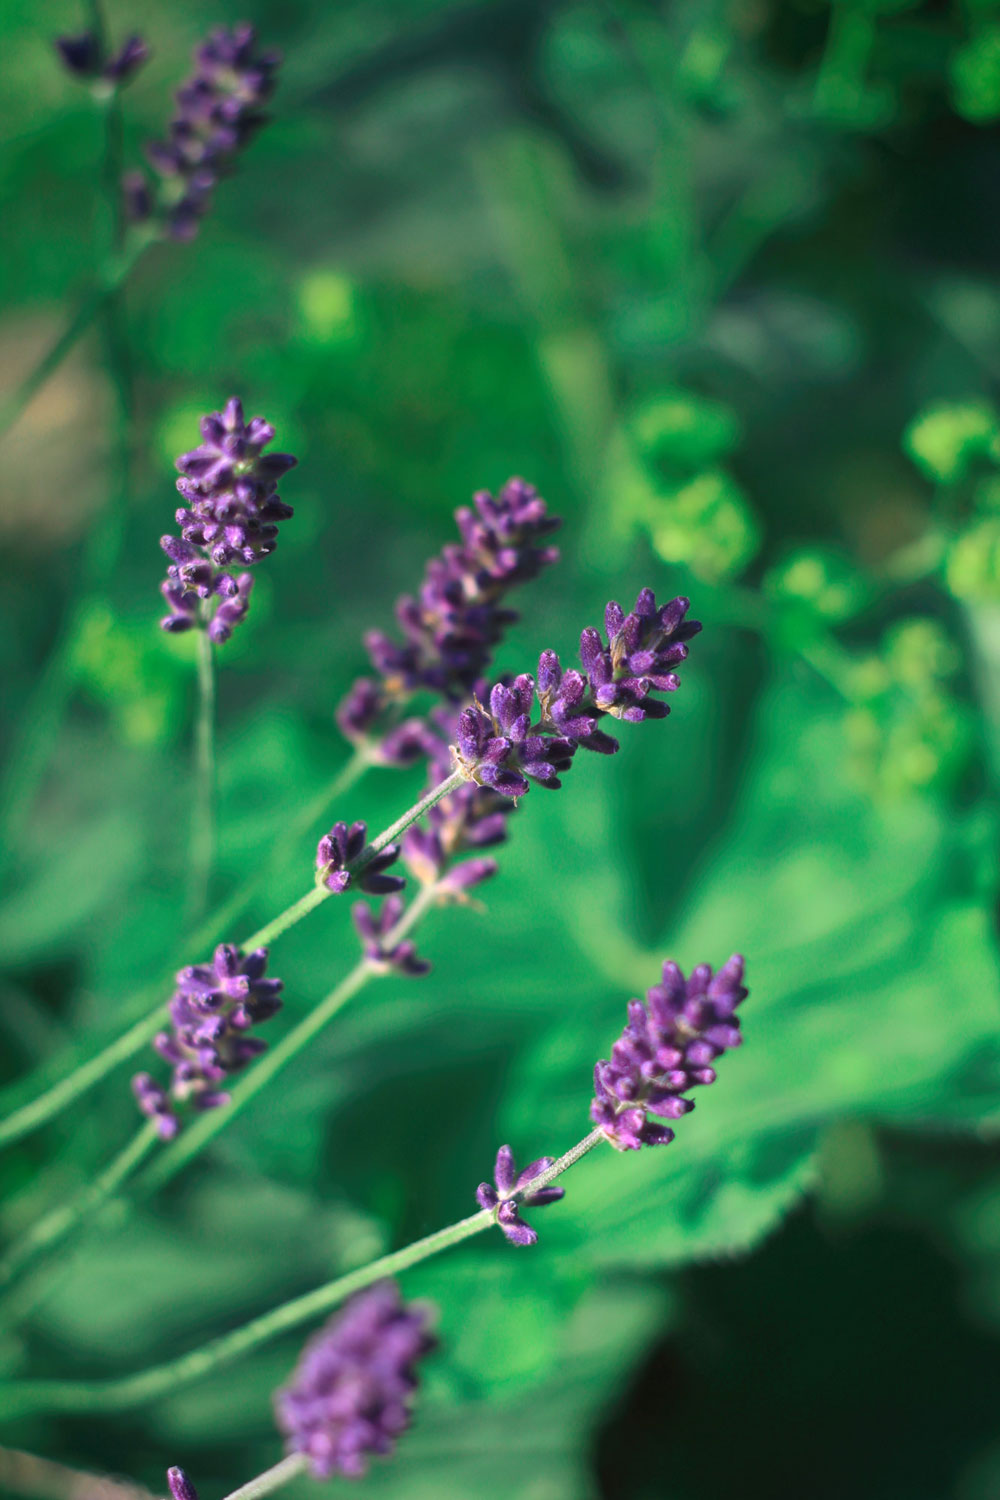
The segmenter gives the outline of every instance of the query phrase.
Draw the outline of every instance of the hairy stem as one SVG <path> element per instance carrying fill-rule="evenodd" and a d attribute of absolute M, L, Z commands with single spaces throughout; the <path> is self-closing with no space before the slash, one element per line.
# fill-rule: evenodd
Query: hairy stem
<path fill-rule="evenodd" d="M 224 1500 L 255 1500 L 280 1488 L 294 1478 L 306 1472 L 308 1461 L 303 1454 L 292 1454 L 226 1496 Z"/>
<path fill-rule="evenodd" d="M 143 1176 L 139 1185 L 144 1192 L 156 1191 L 170 1180 L 226 1128 L 293 1059 L 297 1057 L 362 988 L 373 978 L 380 977 L 384 971 L 363 957 L 342 981 L 277 1044 L 261 1057 L 233 1088 L 229 1105 L 202 1114 L 192 1121 L 176 1140 L 163 1150 Z M 401 941 L 418 923 L 437 897 L 437 887 L 427 886 L 417 895 L 383 941 L 387 951 Z"/>
<path fill-rule="evenodd" d="M 184 1356 L 129 1376 L 102 1382 L 36 1381 L 0 1388 L 0 1412 L 11 1417 L 42 1411 L 90 1412 L 133 1408 L 177 1389 L 329 1311 L 354 1293 L 386 1277 L 394 1276 L 494 1225 L 494 1212 L 482 1210 L 472 1215 L 283 1304 Z M 528 1186 L 531 1193 L 568 1169 L 605 1138 L 595 1129 Z"/>
<path fill-rule="evenodd" d="M 19 1274 L 24 1272 L 37 1258 L 66 1236 L 78 1223 L 95 1212 L 108 1201 L 151 1151 L 159 1139 L 152 1124 L 146 1124 L 98 1177 L 67 1203 L 58 1206 L 35 1222 L 25 1235 L 12 1246 L 0 1262 L 0 1286 L 6 1286 Z"/>
<path fill-rule="evenodd" d="M 201 629 L 197 630 L 197 683 L 198 697 L 194 741 L 194 773 L 195 789 L 190 837 L 188 912 L 189 920 L 196 920 L 203 914 L 209 891 L 215 851 L 215 804 L 216 782 L 215 747 L 215 715 L 216 693 L 214 647 L 207 630 L 207 620 L 203 620 Z"/>
<path fill-rule="evenodd" d="M 15 1108 L 0 1124 L 0 1146 L 16 1141 L 41 1126 L 73 1102 L 124 1061 L 140 1050 L 160 1028 L 166 1015 L 165 1005 L 160 1003 L 92 1057 L 78 1064 L 73 1070 Z M 353 755 L 329 785 L 291 823 L 275 854 L 275 860 L 286 854 L 332 804 L 359 781 L 371 763 L 360 750 Z M 220 939 L 269 880 L 272 871 L 267 867 L 256 872 L 206 920 L 190 940 L 192 949 L 199 950 Z M 274 939 L 319 904 L 321 898 L 314 890 L 240 945 L 251 949 Z M 168 989 L 180 959 L 161 979 L 141 992 L 148 997 Z M 16 1097 L 24 1097 L 27 1082 L 16 1087 Z"/>

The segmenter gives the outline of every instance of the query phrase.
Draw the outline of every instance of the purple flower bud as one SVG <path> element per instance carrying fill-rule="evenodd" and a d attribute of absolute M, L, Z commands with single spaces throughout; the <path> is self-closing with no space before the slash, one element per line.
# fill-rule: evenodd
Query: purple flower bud
<path fill-rule="evenodd" d="M 103 69 L 103 77 L 108 81 L 123 87 L 149 58 L 149 49 L 145 41 L 138 34 L 131 34 L 115 54 L 108 60 Z"/>
<path fill-rule="evenodd" d="M 148 58 L 149 50 L 144 40 L 136 34 L 129 36 L 118 51 L 109 57 L 103 55 L 99 38 L 92 30 L 78 35 L 57 37 L 55 45 L 63 63 L 69 72 L 80 78 L 103 79 L 105 83 L 120 87 L 129 81 Z"/>
<path fill-rule="evenodd" d="M 82 78 L 93 78 L 99 73 L 101 64 L 101 51 L 99 41 L 95 33 L 88 31 L 77 35 L 56 37 L 55 46 L 66 69 L 75 76 Z"/>
<path fill-rule="evenodd" d="M 305 1455 L 316 1478 L 328 1478 L 337 1473 L 354 1478 L 367 1472 L 369 1456 L 391 1454 L 399 1435 L 409 1426 L 414 1391 L 418 1385 L 417 1364 L 435 1345 L 429 1332 L 430 1310 L 424 1303 L 403 1304 L 396 1283 L 384 1281 L 357 1295 L 306 1345 L 289 1385 L 277 1393 L 275 1400 L 277 1423 L 286 1437 L 287 1452 Z"/>
<path fill-rule="evenodd" d="M 517 1174 L 511 1147 L 505 1144 L 497 1153 L 494 1176 L 495 1187 L 485 1182 L 479 1185 L 476 1195 L 480 1207 L 493 1212 L 497 1223 L 508 1240 L 517 1246 L 526 1246 L 536 1243 L 537 1232 L 521 1218 L 519 1212 L 520 1207 L 544 1206 L 564 1197 L 564 1188 L 551 1184 L 534 1193 L 530 1192 L 530 1184 L 553 1164 L 553 1158 L 548 1157 L 535 1160 Z"/>
<path fill-rule="evenodd" d="M 349 826 L 339 821 L 318 843 L 316 863 L 318 881 L 336 894 L 342 893 L 355 884 L 360 890 L 377 895 L 389 894 L 401 890 L 406 883 L 403 877 L 386 875 L 382 872 L 398 860 L 400 850 L 399 845 L 390 845 L 366 861 L 359 871 L 356 867 L 367 847 L 367 828 L 365 822 L 357 822 Z"/>
<path fill-rule="evenodd" d="M 383 973 L 393 971 L 412 977 L 421 976 L 429 972 L 431 965 L 418 957 L 413 942 L 406 939 L 394 942 L 391 935 L 403 914 L 403 904 L 398 895 L 389 895 L 382 903 L 376 916 L 364 902 L 356 903 L 352 909 L 352 919 L 361 939 L 364 952 L 369 961 Z"/>
<path fill-rule="evenodd" d="M 144 1073 L 136 1075 L 131 1084 L 141 1111 L 154 1122 L 162 1138 L 170 1139 L 180 1130 L 179 1104 L 199 1111 L 225 1105 L 229 1096 L 217 1086 L 267 1048 L 265 1042 L 248 1034 L 251 1028 L 272 1018 L 281 1007 L 282 981 L 264 978 L 268 956 L 266 948 L 246 954 L 231 944 L 218 945 L 211 964 L 187 966 L 176 975 L 177 987 L 168 1007 L 173 1028 L 155 1036 L 154 1049 L 173 1067 L 169 1090 Z"/>
<path fill-rule="evenodd" d="M 535 696 L 535 681 L 529 674 L 523 674 L 509 683 L 498 683 L 490 690 L 488 711 L 478 702 L 460 712 L 456 731 L 458 764 L 471 781 L 493 788 L 507 797 L 517 798 L 528 793 L 530 778 L 549 788 L 560 788 L 559 774 L 568 768 L 577 747 L 575 740 L 559 735 L 545 736 L 536 732 L 532 724 L 531 712 Z"/>
<path fill-rule="evenodd" d="M 715 1080 L 714 1060 L 742 1040 L 734 1010 L 749 993 L 743 984 L 744 959 L 736 954 L 714 974 L 708 964 L 696 967 L 687 981 L 677 965 L 668 961 L 663 966 L 661 982 L 647 991 L 646 1002 L 629 1001 L 627 1026 L 612 1050 L 612 1059 L 599 1061 L 595 1068 L 595 1096 L 590 1116 L 618 1150 L 635 1150 L 644 1145 L 669 1143 L 674 1132 L 659 1120 L 680 1118 L 695 1106 L 682 1095 L 695 1086 L 708 1084 Z"/>
<path fill-rule="evenodd" d="M 167 1481 L 173 1500 L 198 1500 L 197 1490 L 183 1469 L 175 1466 L 167 1470 Z"/>
<path fill-rule="evenodd" d="M 261 417 L 245 422 L 241 402 L 233 397 L 222 412 L 208 415 L 201 422 L 203 445 L 179 457 L 176 464 L 182 475 L 176 486 L 187 503 L 175 512 L 181 536 L 163 536 L 160 544 L 170 559 L 166 583 L 161 587 L 171 612 L 160 624 L 169 631 L 205 628 L 215 644 L 224 642 L 247 613 L 253 581 L 251 574 L 225 571 L 234 565 L 249 566 L 269 555 L 276 547 L 278 524 L 293 514 L 276 494 L 277 478 L 297 463 L 291 455 L 264 453 L 275 432 Z"/>

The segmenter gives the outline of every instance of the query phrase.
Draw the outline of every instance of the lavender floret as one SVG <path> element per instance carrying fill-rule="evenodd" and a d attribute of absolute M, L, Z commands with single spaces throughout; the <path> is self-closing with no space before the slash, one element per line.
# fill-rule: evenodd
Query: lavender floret
<path fill-rule="evenodd" d="M 155 1123 L 158 1133 L 166 1140 L 177 1134 L 181 1123 L 176 1107 L 183 1104 L 201 1112 L 228 1103 L 229 1095 L 218 1086 L 266 1049 L 266 1042 L 249 1034 L 251 1028 L 272 1018 L 281 1007 L 282 981 L 265 978 L 268 955 L 266 948 L 246 954 L 231 944 L 219 945 L 210 964 L 186 967 L 177 973 L 177 987 L 169 1005 L 172 1030 L 159 1033 L 152 1043 L 159 1054 L 173 1066 L 169 1090 L 143 1072 L 133 1079 L 133 1089 L 141 1111 Z"/>
<path fill-rule="evenodd" d="M 109 56 L 104 55 L 99 37 L 92 30 L 80 34 L 55 38 L 55 45 L 61 60 L 68 72 L 81 79 L 100 80 L 113 87 L 124 86 L 149 57 L 149 49 L 144 40 L 137 34 L 130 35 L 118 50 Z"/>
<path fill-rule="evenodd" d="M 354 886 L 363 891 L 376 895 L 390 894 L 401 890 L 405 885 L 404 877 L 384 875 L 384 871 L 398 859 L 400 851 L 399 845 L 389 845 L 368 860 L 360 870 L 352 869 L 367 847 L 367 826 L 363 821 L 349 825 L 339 821 L 318 843 L 316 860 L 317 881 L 335 894 L 339 894 Z"/>
<path fill-rule="evenodd" d="M 357 902 L 352 909 L 352 919 L 361 940 L 364 953 L 370 964 L 383 974 L 394 972 L 413 977 L 421 976 L 429 972 L 431 965 L 418 957 L 414 943 L 407 938 L 393 943 L 386 941 L 403 914 L 403 903 L 398 895 L 388 895 L 375 915 L 364 902 Z"/>
<path fill-rule="evenodd" d="M 167 1481 L 173 1500 L 199 1500 L 197 1490 L 184 1470 L 178 1467 L 173 1467 L 167 1470 Z"/>
<path fill-rule="evenodd" d="M 476 1196 L 481 1208 L 493 1211 L 496 1222 L 508 1240 L 518 1246 L 528 1246 L 537 1242 L 537 1232 L 520 1217 L 520 1208 L 543 1206 L 563 1198 L 565 1190 L 560 1186 L 548 1185 L 535 1192 L 530 1192 L 530 1184 L 553 1164 L 553 1157 L 537 1159 L 517 1174 L 512 1150 L 508 1144 L 498 1150 L 494 1173 L 495 1186 L 484 1182 L 479 1185 Z"/>
<path fill-rule="evenodd" d="M 228 572 L 232 565 L 251 566 L 274 551 L 279 523 L 294 513 L 276 494 L 277 481 L 298 462 L 291 454 L 264 452 L 274 436 L 274 427 L 258 416 L 245 421 L 241 402 L 234 396 L 221 412 L 208 415 L 201 422 L 203 444 L 175 461 L 182 476 L 176 486 L 187 503 L 175 512 L 181 536 L 163 535 L 160 545 L 170 560 L 161 589 L 170 613 L 160 621 L 163 628 L 174 633 L 204 627 L 215 644 L 224 642 L 247 614 L 253 579 L 248 572 Z"/>
<path fill-rule="evenodd" d="M 275 1400 L 277 1422 L 286 1439 L 287 1452 L 306 1455 L 312 1474 L 321 1479 L 336 1474 L 355 1477 L 366 1473 L 371 1455 L 390 1455 L 400 1434 L 410 1425 L 413 1397 L 418 1383 L 417 1364 L 435 1345 L 429 1330 L 430 1308 L 420 1303 L 403 1304 L 395 1282 L 381 1282 L 354 1297 L 306 1346 L 289 1385 L 277 1393 Z"/>
<path fill-rule="evenodd" d="M 600 1060 L 595 1067 L 595 1096 L 590 1116 L 618 1150 L 638 1150 L 642 1145 L 665 1144 L 673 1139 L 674 1131 L 659 1121 L 677 1119 L 694 1108 L 694 1102 L 682 1096 L 691 1088 L 712 1083 L 716 1077 L 713 1062 L 742 1041 L 736 1009 L 749 992 L 743 984 L 744 958 L 735 954 L 715 974 L 707 964 L 696 966 L 687 981 L 676 963 L 664 962 L 661 983 L 648 989 L 645 1003 L 635 998 L 628 1003 L 628 1023 L 612 1051 L 611 1061 Z"/>
<path fill-rule="evenodd" d="M 652 692 L 673 692 L 680 684 L 674 669 L 688 656 L 687 641 L 701 630 L 701 623 L 684 619 L 691 602 L 680 596 L 657 609 L 653 589 L 641 589 L 633 610 L 627 615 L 614 600 L 608 604 L 605 614 L 606 645 L 597 630 L 588 626 L 581 635 L 580 659 L 589 680 L 589 696 L 595 710 L 635 723 L 648 717 L 661 718 L 668 714 L 669 706 L 652 696 Z"/>

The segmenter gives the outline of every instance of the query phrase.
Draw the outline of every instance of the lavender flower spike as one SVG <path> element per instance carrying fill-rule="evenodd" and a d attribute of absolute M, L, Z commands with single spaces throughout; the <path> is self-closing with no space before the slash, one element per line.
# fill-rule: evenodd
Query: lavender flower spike
<path fill-rule="evenodd" d="M 485 1182 L 479 1185 L 475 1196 L 481 1207 L 494 1212 L 496 1222 L 510 1243 L 519 1246 L 528 1246 L 537 1242 L 537 1232 L 520 1217 L 519 1210 L 522 1206 L 533 1207 L 542 1206 L 560 1199 L 565 1195 L 562 1186 L 549 1185 L 534 1193 L 530 1192 L 530 1183 L 554 1163 L 552 1157 L 537 1159 L 517 1174 L 511 1146 L 505 1144 L 497 1153 L 494 1175 L 495 1187 Z"/>
<path fill-rule="evenodd" d="M 275 1400 L 277 1423 L 286 1437 L 287 1452 L 304 1454 L 315 1477 L 328 1478 L 335 1474 L 356 1477 L 366 1473 L 370 1455 L 388 1455 L 410 1422 L 413 1395 L 417 1385 L 416 1363 L 435 1346 L 428 1329 L 430 1310 L 424 1303 L 403 1304 L 396 1283 L 384 1280 L 356 1296 L 306 1346 L 289 1385 L 277 1393 Z"/>
<path fill-rule="evenodd" d="M 735 954 L 715 974 L 708 964 L 697 965 L 687 980 L 676 963 L 664 962 L 661 983 L 647 990 L 646 1002 L 635 999 L 628 1003 L 628 1023 L 612 1051 L 611 1061 L 600 1060 L 595 1067 L 595 1096 L 590 1115 L 612 1145 L 621 1150 L 637 1150 L 643 1145 L 670 1143 L 674 1130 L 658 1121 L 677 1119 L 695 1107 L 693 1101 L 682 1097 L 690 1088 L 715 1081 L 714 1060 L 742 1041 L 736 1009 L 749 992 L 743 984 L 744 958 Z"/>
<path fill-rule="evenodd" d="M 197 1490 L 184 1470 L 178 1467 L 171 1467 L 167 1472 L 167 1481 L 173 1500 L 199 1500 Z"/>
<path fill-rule="evenodd" d="M 252 1027 L 272 1018 L 281 1007 L 282 981 L 264 978 L 268 956 L 266 948 L 245 954 L 231 944 L 219 945 L 210 964 L 190 966 L 177 973 L 177 987 L 169 1007 L 173 1030 L 156 1035 L 153 1047 L 173 1068 L 169 1089 L 160 1085 L 146 1073 L 137 1074 L 131 1083 L 140 1109 L 155 1125 L 161 1137 L 168 1140 L 178 1133 L 181 1123 L 178 1105 L 201 1111 L 228 1103 L 229 1095 L 218 1086 L 267 1048 L 264 1041 L 248 1034 Z"/>
<path fill-rule="evenodd" d="M 417 597 L 404 596 L 397 602 L 396 617 L 403 639 L 397 641 L 379 630 L 367 633 L 364 643 L 378 678 L 359 678 L 337 711 L 337 721 L 345 735 L 383 764 L 399 765 L 432 753 L 416 720 L 394 730 L 394 716 L 413 694 L 427 690 L 455 703 L 466 700 L 487 667 L 494 647 L 506 626 L 518 618 L 505 604 L 506 593 L 558 559 L 557 550 L 541 543 L 560 525 L 532 485 L 515 477 L 494 496 L 485 490 L 474 495 L 473 509 L 461 508 L 454 513 L 461 538 L 428 562 Z"/>
<path fill-rule="evenodd" d="M 217 28 L 195 52 L 195 71 L 176 93 L 176 108 L 166 140 L 148 144 L 146 157 L 161 180 L 154 207 L 153 194 L 145 194 L 149 217 L 155 214 L 160 230 L 176 240 L 190 240 L 197 234 L 201 219 L 208 210 L 216 182 L 231 171 L 234 160 L 266 118 L 261 108 L 272 92 L 280 56 L 275 52 L 257 52 L 254 28 L 244 23 L 227 30 Z M 141 201 L 132 187 L 131 204 Z"/>
<path fill-rule="evenodd" d="M 367 825 L 363 822 L 356 822 L 349 826 L 344 822 L 338 822 L 319 842 L 317 849 L 317 882 L 336 894 L 342 893 L 356 883 L 360 890 L 376 895 L 389 894 L 400 890 L 406 885 L 403 877 L 386 875 L 382 873 L 398 859 L 400 851 L 399 845 L 388 845 L 371 859 L 359 873 L 350 868 L 358 861 L 367 845 Z"/>
<path fill-rule="evenodd" d="M 251 566 L 272 553 L 277 543 L 278 524 L 294 513 L 276 494 L 277 481 L 298 462 L 291 454 L 263 452 L 275 436 L 273 427 L 259 416 L 245 422 L 241 402 L 234 396 L 219 413 L 210 414 L 201 421 L 202 445 L 176 459 L 181 476 L 176 485 L 187 504 L 175 512 L 180 536 L 163 536 L 160 542 L 170 561 L 161 590 L 170 610 L 160 626 L 173 633 L 203 627 L 216 644 L 228 639 L 236 625 L 246 616 L 253 579 L 249 572 L 230 573 L 232 565 Z"/>

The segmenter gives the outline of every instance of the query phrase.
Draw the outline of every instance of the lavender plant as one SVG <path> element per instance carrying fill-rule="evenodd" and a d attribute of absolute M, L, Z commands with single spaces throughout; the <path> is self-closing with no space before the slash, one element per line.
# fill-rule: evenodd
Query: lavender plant
<path fill-rule="evenodd" d="M 678 1118 L 695 1107 L 683 1094 L 716 1079 L 710 1064 L 742 1041 L 735 1011 L 746 997 L 743 957 L 735 954 L 717 971 L 699 964 L 687 980 L 674 962 L 664 962 L 661 981 L 647 990 L 646 1001 L 628 1001 L 626 1028 L 612 1050 L 612 1060 L 596 1063 L 597 1097 L 590 1111 L 597 1125 L 559 1158 L 541 1157 L 518 1173 L 509 1144 L 497 1152 L 494 1185 L 481 1183 L 475 1193 L 480 1211 L 283 1304 L 180 1358 L 116 1380 L 89 1383 L 27 1382 L 0 1394 L 19 1411 L 99 1412 L 132 1408 L 201 1378 L 285 1332 L 309 1322 L 346 1302 L 340 1314 L 308 1343 L 290 1384 L 275 1395 L 278 1424 L 286 1439 L 287 1457 L 233 1492 L 244 1500 L 267 1494 L 307 1471 L 318 1477 L 363 1474 L 372 1455 L 387 1456 L 410 1421 L 418 1360 L 430 1351 L 429 1310 L 421 1304 L 405 1305 L 391 1277 L 496 1225 L 514 1247 L 534 1246 L 538 1235 L 522 1218 L 522 1209 L 547 1205 L 564 1197 L 555 1180 L 604 1142 L 620 1152 L 671 1142 L 674 1133 L 647 1116 Z M 191 1500 L 197 1493 L 185 1471 L 173 1467 L 167 1477 L 174 1500 Z"/>

